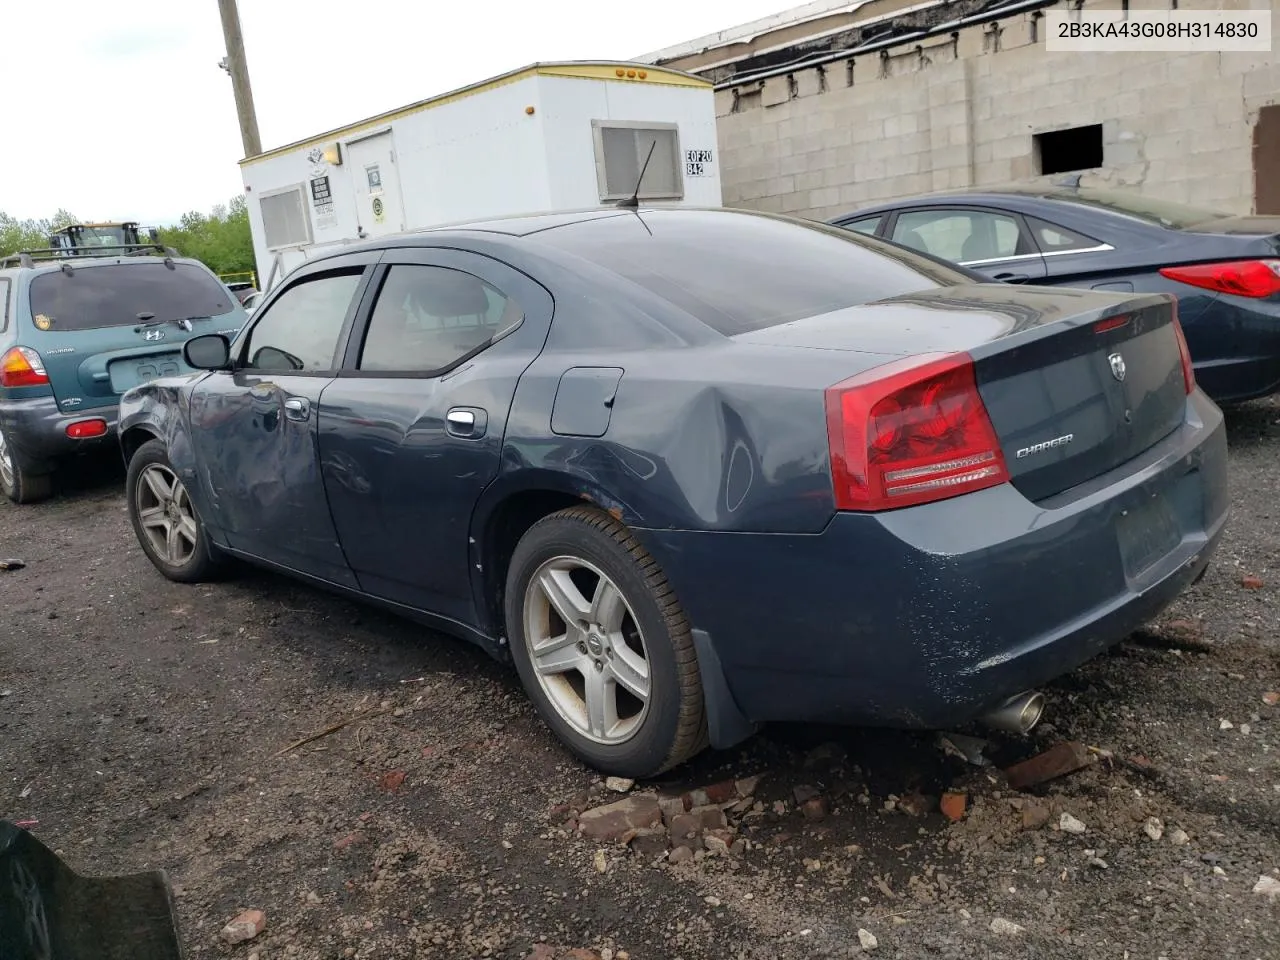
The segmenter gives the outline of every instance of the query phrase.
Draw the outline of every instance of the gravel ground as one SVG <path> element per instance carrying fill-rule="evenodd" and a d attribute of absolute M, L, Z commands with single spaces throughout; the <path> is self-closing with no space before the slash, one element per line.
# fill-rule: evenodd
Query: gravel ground
<path fill-rule="evenodd" d="M 1280 690 L 1280 406 L 1269 401 L 1229 414 L 1234 518 L 1214 568 L 1156 627 L 1048 688 L 1048 717 L 1030 741 L 991 739 L 984 768 L 943 753 L 931 735 L 776 726 L 731 753 L 707 754 L 660 783 L 640 783 L 623 797 L 564 754 L 536 719 L 512 675 L 464 643 L 256 571 L 213 586 L 185 587 L 165 582 L 147 563 L 129 530 L 117 470 L 82 471 L 74 490 L 41 507 L 0 506 L 0 556 L 22 557 L 27 568 L 0 574 L 0 818 L 39 820 L 34 832 L 81 872 L 99 875 L 163 867 L 175 886 L 182 933 L 191 957 L 525 957 L 680 958 L 853 956 L 862 951 L 902 958 L 1272 958 L 1280 956 L 1280 900 L 1253 891 L 1263 875 L 1280 876 L 1280 707 L 1266 694 Z M 591 839 L 574 827 L 584 810 L 621 798 L 626 805 L 759 774 L 725 803 L 731 829 L 689 861 L 673 864 L 661 847 Z M 1012 791 L 1001 769 L 1063 740 L 1095 747 L 1088 767 L 1040 786 Z M 266 912 L 266 929 L 250 942 L 230 947 L 217 934 L 229 920 L 250 907 Z M 953 823 L 936 806 L 944 790 L 965 795 L 965 814 Z M 288 750 L 295 741 L 346 721 L 340 730 Z"/>

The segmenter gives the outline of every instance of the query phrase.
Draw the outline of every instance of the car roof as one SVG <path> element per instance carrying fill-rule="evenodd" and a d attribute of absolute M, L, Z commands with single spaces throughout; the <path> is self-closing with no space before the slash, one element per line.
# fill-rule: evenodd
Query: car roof
<path fill-rule="evenodd" d="M 444 238 L 473 236 L 480 234 L 518 239 L 557 229 L 643 214 L 647 215 L 673 213 L 703 215 L 713 217 L 738 216 L 765 216 L 777 219 L 795 219 L 762 212 L 719 207 L 695 207 L 670 204 L 654 204 L 631 208 L 613 206 L 586 208 L 579 210 L 529 214 L 460 222 L 386 235 L 358 244 L 343 245 L 312 256 L 307 261 L 308 265 L 358 252 L 410 246 L 438 246 Z M 811 224 L 817 227 L 826 226 L 818 220 Z"/>

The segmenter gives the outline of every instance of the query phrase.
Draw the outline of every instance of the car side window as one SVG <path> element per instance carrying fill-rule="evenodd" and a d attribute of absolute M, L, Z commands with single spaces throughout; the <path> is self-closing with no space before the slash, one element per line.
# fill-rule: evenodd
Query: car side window
<path fill-rule="evenodd" d="M 953 262 L 966 263 L 1012 257 L 1019 254 L 1021 231 L 1018 223 L 1013 217 L 981 210 L 919 210 L 899 213 L 892 235 L 894 241 Z"/>
<path fill-rule="evenodd" d="M 10 301 L 11 281 L 7 278 L 0 278 L 0 332 L 4 331 L 8 327 L 9 321 Z"/>
<path fill-rule="evenodd" d="M 359 361 L 359 370 L 431 374 L 445 370 L 515 328 L 523 320 L 523 311 L 515 301 L 474 275 L 455 269 L 419 264 L 395 264 L 388 269 L 372 312 Z"/>
<path fill-rule="evenodd" d="M 865 234 L 875 234 L 883 218 L 883 215 L 874 215 L 874 216 L 862 218 L 845 223 L 844 227 L 853 231 Z"/>
<path fill-rule="evenodd" d="M 249 334 L 245 355 L 249 369 L 279 372 L 315 372 L 335 369 L 335 356 L 343 325 L 364 268 L 304 278 L 281 293 L 260 315 Z"/>
<path fill-rule="evenodd" d="M 1049 253 L 1079 251 L 1100 246 L 1098 241 L 1035 217 L 1027 217 L 1027 221 L 1036 242 L 1042 252 Z"/>

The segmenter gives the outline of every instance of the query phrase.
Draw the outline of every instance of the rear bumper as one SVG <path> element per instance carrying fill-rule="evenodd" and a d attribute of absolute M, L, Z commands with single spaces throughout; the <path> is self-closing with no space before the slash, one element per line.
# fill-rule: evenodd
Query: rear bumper
<path fill-rule="evenodd" d="M 667 574 L 695 628 L 707 634 L 734 703 L 708 705 L 756 721 L 809 721 L 934 728 L 966 722 L 1012 695 L 1069 672 L 1156 615 L 1206 568 L 1228 516 L 1225 431 L 1219 409 L 1198 391 L 1188 402 L 1185 425 L 1137 460 L 1051 501 L 1031 503 L 1009 484 L 942 502 L 878 515 L 839 513 L 820 535 L 766 535 L 647 530 L 637 531 Z M 1165 503 L 1168 537 L 1158 551 L 1133 551 L 1133 520 L 1151 503 Z"/>
<path fill-rule="evenodd" d="M 19 458 L 28 469 L 39 470 L 49 466 L 52 461 L 72 454 L 112 448 L 116 442 L 118 407 L 114 405 L 94 408 L 71 415 L 61 412 L 54 397 L 41 397 L 32 399 L 0 400 L 0 426 Z M 69 438 L 66 434 L 67 424 L 90 419 L 104 419 L 107 423 L 107 431 L 102 437 L 80 440 Z"/>

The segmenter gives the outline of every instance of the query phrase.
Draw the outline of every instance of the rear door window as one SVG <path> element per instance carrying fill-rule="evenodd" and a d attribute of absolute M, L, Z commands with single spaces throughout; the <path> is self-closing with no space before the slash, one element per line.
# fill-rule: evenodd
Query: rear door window
<path fill-rule="evenodd" d="M 358 368 L 365 371 L 440 373 L 514 328 L 524 316 L 518 304 L 479 278 L 462 271 L 430 265 L 398 264 L 391 266 L 373 309 Z"/>
<path fill-rule="evenodd" d="M 1034 217 L 1028 217 L 1027 222 L 1038 245 L 1043 253 L 1062 253 L 1080 251 L 1100 246 L 1097 241 L 1062 227 Z"/>
<path fill-rule="evenodd" d="M 159 322 L 221 316 L 233 310 L 233 297 L 212 275 L 193 264 L 175 263 L 170 266 L 153 261 L 92 266 L 72 266 L 38 275 L 30 283 L 30 307 L 33 317 L 44 318 L 37 327 L 53 331 L 80 330 L 135 325 L 143 319 L 139 314 L 151 314 L 147 319 Z"/>
<path fill-rule="evenodd" d="M 0 278 L 0 332 L 6 330 L 9 324 L 11 281 L 7 278 Z"/>
<path fill-rule="evenodd" d="M 876 215 L 847 222 L 843 226 L 848 229 L 861 233 L 871 235 L 875 234 L 883 218 L 883 215 Z"/>
<path fill-rule="evenodd" d="M 958 263 L 974 263 L 1012 257 L 1025 252 L 1019 224 L 1014 217 L 987 211 L 954 209 L 931 209 L 903 212 L 897 217 L 892 239 L 909 247 Z"/>
<path fill-rule="evenodd" d="M 363 272 L 363 267 L 351 270 L 304 278 L 281 293 L 262 313 L 250 332 L 245 350 L 246 366 L 252 370 L 281 372 L 321 372 L 335 370 L 335 357 L 342 330 Z"/>

